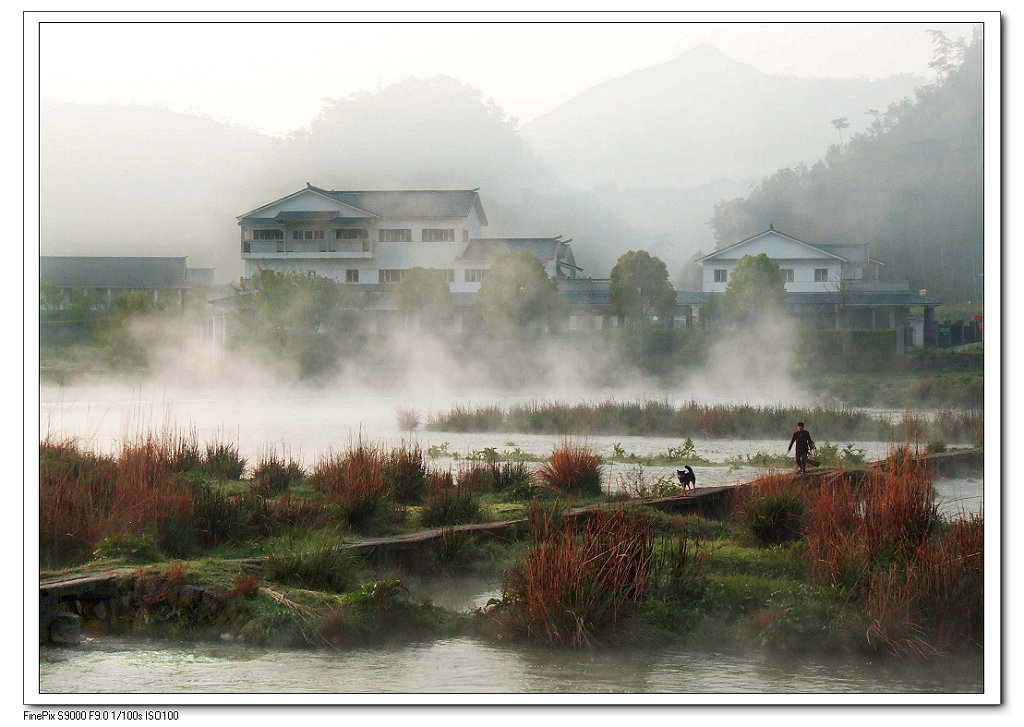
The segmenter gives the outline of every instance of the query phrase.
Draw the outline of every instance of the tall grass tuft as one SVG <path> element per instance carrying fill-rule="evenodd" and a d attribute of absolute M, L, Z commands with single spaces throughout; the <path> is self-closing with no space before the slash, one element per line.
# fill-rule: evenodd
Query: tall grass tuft
<path fill-rule="evenodd" d="M 421 503 L 427 492 L 427 472 L 422 451 L 419 445 L 408 446 L 403 443 L 403 445 L 382 456 L 382 463 L 385 486 L 394 496 L 398 502 L 405 504 Z"/>
<path fill-rule="evenodd" d="M 362 566 L 359 557 L 350 549 L 345 547 L 340 536 L 334 533 L 320 531 L 300 539 L 286 536 L 276 539 L 264 564 L 264 576 L 267 580 L 306 589 L 342 592 L 352 589 L 358 584 Z"/>
<path fill-rule="evenodd" d="M 423 505 L 420 515 L 421 524 L 428 527 L 464 524 L 479 520 L 481 516 L 480 498 L 478 492 L 456 483 L 450 472 L 430 472 L 428 476 L 428 493 Z"/>
<path fill-rule="evenodd" d="M 800 478 L 790 474 L 770 473 L 759 477 L 741 494 L 738 509 L 741 522 L 747 531 L 763 546 L 792 542 L 800 538 L 806 523 L 806 513 L 808 505 L 808 495 Z"/>
<path fill-rule="evenodd" d="M 245 458 L 239 456 L 237 445 L 218 442 L 212 442 L 206 445 L 206 452 L 202 467 L 203 471 L 210 475 L 219 479 L 236 480 L 240 479 L 244 473 L 246 462 Z"/>
<path fill-rule="evenodd" d="M 354 528 L 364 528 L 375 518 L 392 509 L 393 486 L 384 475 L 385 458 L 380 448 L 368 445 L 359 441 L 343 455 L 332 453 L 321 458 L 314 467 L 309 479 L 314 491 L 322 494 L 330 501 L 337 503 L 344 516 Z"/>
<path fill-rule="evenodd" d="M 571 442 L 564 442 L 555 448 L 548 460 L 538 469 L 537 476 L 541 485 L 560 494 L 570 496 L 589 496 L 601 494 L 601 466 L 600 457 L 587 446 Z"/>
<path fill-rule="evenodd" d="M 263 497 L 272 497 L 283 494 L 292 487 L 298 485 L 305 479 L 306 475 L 301 466 L 290 458 L 287 462 L 275 452 L 267 450 L 263 453 L 254 468 L 250 480 L 251 488 Z"/>
<path fill-rule="evenodd" d="M 650 571 L 652 546 L 650 524 L 640 513 L 623 510 L 595 512 L 584 521 L 571 523 L 530 547 L 519 564 L 507 572 L 499 612 L 504 614 L 506 626 L 513 634 L 551 644 L 578 647 L 590 645 L 598 633 L 621 624 L 633 614 L 644 596 Z"/>

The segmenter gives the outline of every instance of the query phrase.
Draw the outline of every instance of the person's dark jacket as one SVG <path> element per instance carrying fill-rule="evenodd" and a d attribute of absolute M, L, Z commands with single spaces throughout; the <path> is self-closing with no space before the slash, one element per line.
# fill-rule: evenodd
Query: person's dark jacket
<path fill-rule="evenodd" d="M 792 436 L 787 452 L 796 444 L 796 451 L 797 455 L 805 455 L 810 449 L 814 447 L 814 443 L 809 432 L 805 429 L 795 431 Z"/>

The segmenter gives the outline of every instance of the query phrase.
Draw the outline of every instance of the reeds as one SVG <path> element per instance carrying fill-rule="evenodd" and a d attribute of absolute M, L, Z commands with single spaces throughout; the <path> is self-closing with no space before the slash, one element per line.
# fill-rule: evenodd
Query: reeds
<path fill-rule="evenodd" d="M 203 548 L 230 542 L 241 542 L 288 527 L 293 507 L 287 502 L 275 505 L 254 494 L 230 494 L 203 472 L 205 462 L 192 438 L 168 433 L 158 437 L 151 434 L 123 444 L 115 455 L 102 455 L 80 449 L 74 441 L 47 439 L 40 443 L 40 560 L 43 565 L 58 567 L 85 562 L 105 539 L 127 542 L 133 538 L 152 537 L 162 553 L 176 557 L 190 556 Z M 214 445 L 210 451 L 235 453 L 234 446 Z M 324 515 L 322 503 L 315 508 L 320 516 Z"/>
<path fill-rule="evenodd" d="M 331 453 L 320 458 L 308 479 L 314 491 L 322 494 L 330 501 L 337 504 L 350 524 L 357 528 L 363 527 L 383 510 L 390 509 L 394 489 L 384 474 L 385 455 L 379 447 L 369 445 L 359 441 L 344 454 Z"/>
<path fill-rule="evenodd" d="M 427 492 L 427 472 L 421 447 L 417 445 L 407 445 L 403 443 L 400 447 L 393 449 L 389 452 L 382 454 L 381 463 L 386 488 L 390 491 L 398 502 L 404 504 L 421 503 Z"/>
<path fill-rule="evenodd" d="M 651 566 L 652 545 L 650 523 L 639 513 L 623 510 L 594 512 L 582 522 L 567 523 L 531 545 L 519 565 L 507 571 L 500 608 L 507 618 L 506 626 L 515 634 L 550 644 L 577 647 L 590 645 L 599 633 L 622 623 L 635 612 L 645 593 Z"/>
<path fill-rule="evenodd" d="M 868 625 L 868 644 L 897 655 L 929 656 L 943 654 L 954 644 L 974 639 L 982 630 L 983 574 L 983 520 L 980 516 L 943 525 L 933 500 L 928 466 L 905 449 L 895 450 L 885 465 L 858 482 L 844 476 L 815 494 L 809 512 L 805 552 L 815 579 L 845 591 L 862 606 Z"/>
<path fill-rule="evenodd" d="M 743 438 L 779 437 L 791 432 L 796 421 L 808 421 L 811 429 L 834 440 L 867 439 L 884 441 L 911 425 L 923 439 L 943 437 L 949 441 L 981 443 L 983 412 L 975 410 L 946 410 L 929 421 L 907 412 L 901 422 L 892 422 L 889 417 L 847 407 L 800 407 L 714 404 L 692 401 L 676 406 L 664 400 L 644 400 L 637 402 L 604 401 L 595 403 L 535 402 L 518 403 L 505 408 L 498 405 L 488 405 L 475 408 L 460 405 L 430 418 L 426 426 L 430 430 L 465 432 L 514 432 L 556 434 L 567 436 L 590 434 L 722 438 L 728 437 Z"/>
<path fill-rule="evenodd" d="M 536 471 L 540 485 L 563 495 L 572 496 L 589 496 L 601 494 L 601 458 L 588 446 L 571 442 L 564 442 L 554 448 L 550 458 Z"/>

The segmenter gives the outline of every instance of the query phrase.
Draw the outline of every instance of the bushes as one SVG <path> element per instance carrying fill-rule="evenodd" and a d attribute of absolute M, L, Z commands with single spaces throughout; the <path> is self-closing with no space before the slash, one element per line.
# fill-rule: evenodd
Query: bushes
<path fill-rule="evenodd" d="M 599 456 L 587 446 L 567 442 L 555 448 L 548 461 L 540 467 L 537 474 L 541 485 L 560 494 L 574 496 L 592 496 L 601 494 L 601 469 Z"/>

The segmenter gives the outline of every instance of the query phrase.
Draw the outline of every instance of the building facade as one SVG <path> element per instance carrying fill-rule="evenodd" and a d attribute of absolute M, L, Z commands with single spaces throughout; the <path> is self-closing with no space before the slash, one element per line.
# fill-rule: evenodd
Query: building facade
<path fill-rule="evenodd" d="M 697 261 L 702 267 L 703 294 L 709 300 L 724 294 L 737 264 L 743 256 L 765 254 L 785 272 L 786 305 L 789 311 L 822 327 L 857 329 L 892 329 L 896 331 L 897 350 L 903 350 L 905 346 L 918 346 L 930 341 L 935 332 L 934 309 L 941 302 L 924 291 L 912 292 L 906 280 L 886 280 L 880 276 L 885 264 L 870 256 L 870 243 L 832 244 L 809 243 L 778 231 L 772 226 L 767 230 L 704 256 Z M 922 307 L 923 313 L 918 317 L 910 316 L 910 308 Z"/>
<path fill-rule="evenodd" d="M 244 277 L 250 279 L 262 270 L 327 277 L 337 281 L 364 286 L 393 286 L 413 267 L 433 268 L 445 271 L 452 293 L 475 293 L 494 258 L 501 250 L 529 251 L 541 260 L 550 277 L 575 277 L 577 269 L 568 240 L 556 238 L 483 238 L 480 231 L 488 224 L 477 190 L 330 191 L 307 184 L 306 188 L 239 216 Z"/>

